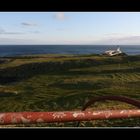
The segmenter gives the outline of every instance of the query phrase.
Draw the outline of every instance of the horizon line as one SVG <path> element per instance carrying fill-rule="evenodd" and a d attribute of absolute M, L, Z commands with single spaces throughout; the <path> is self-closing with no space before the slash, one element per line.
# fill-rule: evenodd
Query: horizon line
<path fill-rule="evenodd" d="M 137 46 L 140 45 L 140 44 L 0 44 L 0 45 L 4 45 L 7 46 L 5 45 L 9 46 L 12 45 L 10 46 L 15 45 L 91 45 L 104 46 L 120 46 L 131 45 L 135 46 L 133 45 Z"/>

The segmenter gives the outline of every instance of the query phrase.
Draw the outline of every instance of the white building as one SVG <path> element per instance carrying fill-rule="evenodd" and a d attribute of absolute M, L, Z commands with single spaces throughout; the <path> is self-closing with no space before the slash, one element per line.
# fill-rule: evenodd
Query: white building
<path fill-rule="evenodd" d="M 111 50 L 105 51 L 105 54 L 111 56 L 117 55 L 122 53 L 123 52 L 119 49 L 121 48 L 117 48 L 117 50 Z"/>

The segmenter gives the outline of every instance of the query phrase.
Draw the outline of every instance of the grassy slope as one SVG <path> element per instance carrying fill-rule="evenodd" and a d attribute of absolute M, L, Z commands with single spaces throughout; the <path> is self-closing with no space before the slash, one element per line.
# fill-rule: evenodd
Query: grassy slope
<path fill-rule="evenodd" d="M 77 110 L 81 109 L 84 104 L 90 99 L 94 97 L 105 95 L 118 95 L 125 96 L 139 100 L 140 98 L 140 56 L 123 56 L 111 57 L 91 55 L 79 56 L 70 56 L 62 55 L 64 56 L 54 55 L 41 55 L 39 56 L 28 56 L 13 58 L 1 58 L 0 61 L 0 112 L 4 112 L 33 111 L 52 111 L 73 110 Z M 140 119 L 118 119 L 116 120 L 108 120 L 94 121 L 81 123 L 81 126 L 120 126 L 140 126 Z M 97 103 L 92 107 L 94 110 L 103 109 L 122 109 L 135 108 L 132 106 L 124 103 L 107 101 L 101 103 Z M 76 123 L 71 123 L 59 124 L 45 124 L 40 126 L 74 126 Z"/>

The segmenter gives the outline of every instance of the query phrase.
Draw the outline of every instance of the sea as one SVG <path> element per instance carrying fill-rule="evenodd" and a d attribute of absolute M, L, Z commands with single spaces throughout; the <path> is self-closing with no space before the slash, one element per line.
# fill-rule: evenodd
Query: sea
<path fill-rule="evenodd" d="M 113 49 L 117 49 L 119 46 L 122 51 L 123 52 L 129 55 L 140 55 L 140 45 L 105 45 L 0 45 L 0 57 L 7 57 L 18 56 L 25 55 L 42 54 L 71 54 L 76 55 L 93 54 L 101 54 L 108 50 Z"/>

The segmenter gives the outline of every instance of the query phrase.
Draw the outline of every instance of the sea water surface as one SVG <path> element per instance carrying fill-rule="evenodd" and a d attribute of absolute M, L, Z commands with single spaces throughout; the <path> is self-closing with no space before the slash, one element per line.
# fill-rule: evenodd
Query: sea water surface
<path fill-rule="evenodd" d="M 114 45 L 0 45 L 0 57 L 17 56 L 24 55 L 41 54 L 72 54 L 76 55 L 81 54 L 101 54 L 103 53 L 107 50 L 113 49 L 117 49 L 119 47 L 125 53 L 129 55 L 136 55 L 140 54 L 140 45 L 118 45 L 120 46 Z"/>

